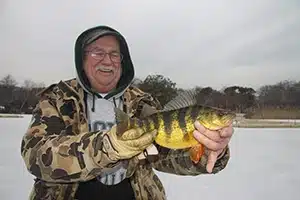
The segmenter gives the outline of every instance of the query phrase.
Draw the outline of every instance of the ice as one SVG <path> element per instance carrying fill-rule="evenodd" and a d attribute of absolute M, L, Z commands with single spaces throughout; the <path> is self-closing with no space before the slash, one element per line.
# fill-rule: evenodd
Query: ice
<path fill-rule="evenodd" d="M 201 175 L 194 177 L 188 176 L 186 177 L 157 172 L 165 187 L 167 194 L 169 200 L 194 199 L 217 200 L 229 199 L 234 200 L 264 200 L 268 199 L 277 200 L 299 200 L 300 192 L 300 177 L 299 173 L 300 159 L 300 129 L 240 129 L 236 128 L 234 136 L 230 142 L 231 154 L 231 158 L 226 168 L 218 174 L 205 175 Z M 0 188 L 1 200 L 26 200 L 32 187 L 34 177 L 29 174 L 25 166 L 20 154 L 21 139 L 28 126 L 31 116 L 28 115 L 23 118 L 0 118 L 0 125 L 3 129 L 2 133 L 1 148 L 0 170 L 1 184 Z"/>

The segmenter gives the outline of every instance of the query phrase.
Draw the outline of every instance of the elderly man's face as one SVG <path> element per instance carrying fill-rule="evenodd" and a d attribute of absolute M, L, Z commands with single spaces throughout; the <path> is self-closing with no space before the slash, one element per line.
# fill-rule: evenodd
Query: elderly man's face
<path fill-rule="evenodd" d="M 114 36 L 104 36 L 87 46 L 85 51 L 86 53 L 84 64 L 84 70 L 90 82 L 92 87 L 99 93 L 104 93 L 108 92 L 114 88 L 115 88 L 120 78 L 121 74 L 121 64 L 122 56 L 120 55 L 120 51 L 119 44 L 117 40 Z"/>

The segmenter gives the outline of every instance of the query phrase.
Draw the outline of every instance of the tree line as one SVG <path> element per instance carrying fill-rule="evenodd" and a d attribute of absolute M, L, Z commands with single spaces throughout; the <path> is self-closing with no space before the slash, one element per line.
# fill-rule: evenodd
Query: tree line
<path fill-rule="evenodd" d="M 40 91 L 45 87 L 44 83 L 37 83 L 31 80 L 25 80 L 20 86 L 19 84 L 12 75 L 7 75 L 1 79 L 0 82 L 0 112 L 3 113 L 19 113 L 30 114 L 37 103 L 38 101 L 36 94 Z"/>
<path fill-rule="evenodd" d="M 204 87 L 198 86 L 188 89 L 195 89 L 197 93 L 197 99 L 198 103 L 211 106 L 229 109 L 239 113 L 250 113 L 258 109 L 268 108 L 281 109 L 300 109 L 300 81 L 289 81 L 285 80 L 271 85 L 265 85 L 256 90 L 250 87 L 245 87 L 234 85 L 218 90 L 211 87 Z M 38 101 L 36 94 L 46 86 L 42 83 L 36 83 L 30 80 L 26 80 L 22 85 L 19 85 L 12 75 L 7 75 L 0 80 L 0 93 L 1 97 L 0 102 L 0 111 L 3 113 L 23 113 L 30 114 Z M 136 78 L 133 83 L 134 85 L 151 94 L 158 99 L 163 106 L 180 92 L 185 90 L 185 89 L 177 87 L 177 84 L 169 78 L 159 74 L 157 75 L 149 75 L 143 80 Z"/>

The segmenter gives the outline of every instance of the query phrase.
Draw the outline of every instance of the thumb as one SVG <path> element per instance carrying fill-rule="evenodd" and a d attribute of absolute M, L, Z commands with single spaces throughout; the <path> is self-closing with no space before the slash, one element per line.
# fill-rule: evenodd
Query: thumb
<path fill-rule="evenodd" d="M 206 170 L 210 173 L 212 173 L 212 171 L 216 162 L 218 156 L 218 152 L 214 151 L 211 151 L 209 154 L 207 163 Z"/>
<path fill-rule="evenodd" d="M 120 138 L 123 140 L 131 140 L 138 139 L 140 137 L 144 134 L 144 132 L 142 128 L 135 128 L 130 129 L 123 133 L 122 137 Z"/>

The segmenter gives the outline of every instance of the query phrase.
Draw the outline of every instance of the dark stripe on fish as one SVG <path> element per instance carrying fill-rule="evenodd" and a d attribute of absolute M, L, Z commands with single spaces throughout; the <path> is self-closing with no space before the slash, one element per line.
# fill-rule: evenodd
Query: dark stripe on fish
<path fill-rule="evenodd" d="M 185 134 L 186 132 L 186 124 L 187 126 L 186 121 L 185 119 L 186 115 L 188 109 L 187 108 L 183 108 L 179 110 L 177 117 L 177 119 L 179 123 L 179 125 L 181 129 Z"/>
<path fill-rule="evenodd" d="M 172 114 L 175 112 L 170 111 L 168 112 L 164 112 L 163 111 L 162 116 L 164 123 L 164 128 L 167 135 L 171 134 L 172 132 Z"/>
<path fill-rule="evenodd" d="M 143 124 L 144 124 L 146 130 L 149 131 L 150 131 L 151 128 L 150 123 L 151 125 L 150 118 L 145 118 L 147 119 L 143 120 Z"/>
<path fill-rule="evenodd" d="M 191 107 L 191 110 L 190 115 L 192 120 L 195 121 L 196 120 L 201 108 L 197 107 L 198 106 L 195 106 Z"/>
<path fill-rule="evenodd" d="M 142 127 L 143 125 L 143 121 L 136 118 L 136 124 L 139 126 L 137 127 Z"/>
<path fill-rule="evenodd" d="M 153 122 L 155 129 L 158 129 L 159 127 L 159 113 L 155 114 L 149 117 Z"/>
<path fill-rule="evenodd" d="M 128 129 L 134 128 L 136 125 L 135 124 L 135 120 L 133 118 L 129 118 L 128 127 Z"/>
<path fill-rule="evenodd" d="M 129 123 L 130 126 L 128 127 L 131 128 L 142 127 L 143 125 L 142 121 L 136 118 L 130 118 Z"/>

